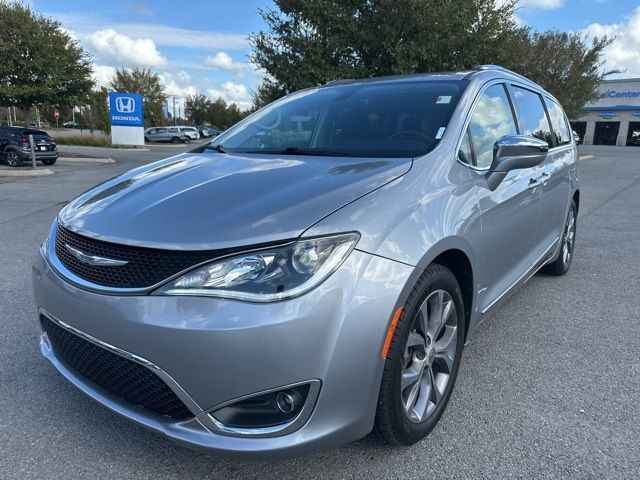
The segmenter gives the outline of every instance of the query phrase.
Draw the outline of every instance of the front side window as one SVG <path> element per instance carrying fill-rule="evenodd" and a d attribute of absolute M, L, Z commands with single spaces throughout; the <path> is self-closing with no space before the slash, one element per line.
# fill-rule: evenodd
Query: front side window
<path fill-rule="evenodd" d="M 466 81 L 456 80 L 428 81 L 427 80 L 377 83 L 362 82 L 310 89 L 290 95 L 260 110 L 216 139 L 214 144 L 223 146 L 229 152 L 374 157 L 394 158 L 419 156 L 433 149 L 441 139 L 454 109 L 466 85 Z"/>
<path fill-rule="evenodd" d="M 545 100 L 551 121 L 551 125 L 553 129 L 556 145 L 565 145 L 571 143 L 572 139 L 571 131 L 567 123 L 566 118 L 562 109 L 557 103 L 552 100 L 545 97 Z"/>
<path fill-rule="evenodd" d="M 482 168 L 486 168 L 490 166 L 493 160 L 494 143 L 506 135 L 515 135 L 517 131 L 513 115 L 505 89 L 502 84 L 497 84 L 486 89 L 481 95 L 470 119 L 469 126 L 475 157 L 475 166 Z"/>
<path fill-rule="evenodd" d="M 516 86 L 512 86 L 512 97 L 515 108 L 519 118 L 522 134 L 528 136 L 540 139 L 546 141 L 550 146 L 552 145 L 550 128 L 540 95 L 532 91 L 522 88 Z"/>

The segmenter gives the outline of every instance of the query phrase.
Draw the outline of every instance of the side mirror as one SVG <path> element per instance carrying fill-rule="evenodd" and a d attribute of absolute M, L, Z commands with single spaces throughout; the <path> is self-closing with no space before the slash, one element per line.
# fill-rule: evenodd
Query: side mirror
<path fill-rule="evenodd" d="M 502 137 L 494 144 L 493 157 L 492 163 L 486 175 L 487 183 L 490 190 L 494 191 L 504 179 L 509 171 L 517 169 L 532 168 L 542 163 L 546 158 L 549 147 L 548 143 L 542 140 L 531 137 L 519 135 L 507 135 Z"/>

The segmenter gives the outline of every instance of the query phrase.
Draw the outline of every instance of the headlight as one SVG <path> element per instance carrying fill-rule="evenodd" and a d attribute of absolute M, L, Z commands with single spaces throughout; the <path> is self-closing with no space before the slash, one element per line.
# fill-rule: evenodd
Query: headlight
<path fill-rule="evenodd" d="M 290 245 L 246 253 L 216 261 L 195 269 L 164 285 L 153 293 L 164 295 L 199 295 L 219 297 L 258 302 L 273 302 L 301 295 L 317 286 L 334 272 L 342 263 L 353 249 L 361 236 L 357 233 L 349 233 L 333 236 L 300 240 Z"/>

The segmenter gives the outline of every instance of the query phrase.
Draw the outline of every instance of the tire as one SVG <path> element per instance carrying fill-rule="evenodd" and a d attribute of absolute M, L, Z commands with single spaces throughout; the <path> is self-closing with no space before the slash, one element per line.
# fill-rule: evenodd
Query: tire
<path fill-rule="evenodd" d="M 186 137 L 183 141 L 184 144 L 189 144 L 191 141 L 192 140 L 188 137 Z"/>
<path fill-rule="evenodd" d="M 176 144 L 181 143 L 181 141 L 179 137 L 172 137 L 171 142 L 171 143 Z"/>
<path fill-rule="evenodd" d="M 145 143 L 150 143 L 150 141 L 146 136 L 144 139 Z"/>
<path fill-rule="evenodd" d="M 427 268 L 414 287 L 405 304 L 394 333 L 383 372 L 375 422 L 375 430 L 384 442 L 393 445 L 411 445 L 421 440 L 431 432 L 438 422 L 446 406 L 456 381 L 464 345 L 465 321 L 463 297 L 455 276 L 449 269 L 437 264 L 432 264 Z M 437 312 L 449 312 L 440 317 L 445 317 L 438 331 Z M 403 389 L 403 377 L 406 381 Z M 411 396 L 415 390 L 417 395 Z M 417 378 L 414 383 L 409 381 Z"/>
<path fill-rule="evenodd" d="M 7 150 L 5 153 L 6 163 L 11 167 L 21 167 L 23 164 L 23 160 L 20 156 L 17 151 L 13 150 Z"/>
<path fill-rule="evenodd" d="M 47 166 L 51 166 L 55 164 L 57 160 L 58 159 L 46 159 L 42 160 L 43 165 Z"/>
<path fill-rule="evenodd" d="M 562 242 L 558 256 L 555 261 L 547 265 L 543 268 L 543 272 L 555 276 L 561 276 L 567 273 L 570 269 L 573 257 L 575 244 L 577 220 L 577 208 L 573 199 L 570 204 L 566 220 L 563 228 L 563 232 L 561 240 Z"/>

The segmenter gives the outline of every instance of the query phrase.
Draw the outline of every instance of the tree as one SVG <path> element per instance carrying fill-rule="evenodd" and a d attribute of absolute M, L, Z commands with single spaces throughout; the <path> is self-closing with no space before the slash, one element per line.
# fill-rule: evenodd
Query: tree
<path fill-rule="evenodd" d="M 206 123 L 213 125 L 219 128 L 226 129 L 241 120 L 248 113 L 240 111 L 235 103 L 227 103 L 224 99 L 219 98 L 214 101 L 202 94 L 196 94 L 198 95 L 188 96 L 185 101 L 185 112 L 190 121 L 194 124 L 199 125 Z"/>
<path fill-rule="evenodd" d="M 59 22 L 35 13 L 27 6 L 19 2 L 8 3 L 0 2 L 0 52 L 2 52 L 0 63 L 0 104 L 16 106 L 22 109 L 25 123 L 29 123 L 31 107 L 47 102 L 60 107 L 68 107 L 85 102 L 93 84 L 91 79 L 92 69 L 89 56 L 69 32 L 64 29 Z"/>
<path fill-rule="evenodd" d="M 129 70 L 119 68 L 109 85 L 110 91 L 133 93 L 139 93 L 143 96 L 144 106 L 144 121 L 145 125 L 157 125 L 161 124 L 163 117 L 163 104 L 167 98 L 161 81 L 158 75 L 154 73 L 149 69 L 135 67 Z"/>
<path fill-rule="evenodd" d="M 88 103 L 81 108 L 82 114 L 82 121 L 81 126 L 90 130 L 92 133 L 96 130 L 100 130 L 106 133 L 110 133 L 110 112 L 108 106 L 108 92 L 106 88 L 100 88 L 91 92 Z"/>
<path fill-rule="evenodd" d="M 528 76 L 558 96 L 568 112 L 575 112 L 594 94 L 595 86 L 604 78 L 600 71 L 602 49 L 610 43 L 606 38 L 596 39 L 589 46 L 581 35 L 555 32 L 535 33 L 528 28 L 518 26 L 514 19 L 517 0 L 275 0 L 276 9 L 259 10 L 268 28 L 250 36 L 252 62 L 267 71 L 267 78 L 253 95 L 254 107 L 259 107 L 289 92 L 343 78 L 357 78 L 408 73 L 467 70 L 478 64 L 499 64 Z"/>
<path fill-rule="evenodd" d="M 206 96 L 202 94 L 198 94 L 191 96 L 187 96 L 185 100 L 185 115 L 196 125 L 201 125 L 209 121 L 208 118 L 212 105 L 212 101 Z"/>
<path fill-rule="evenodd" d="M 526 38 L 515 41 L 521 43 L 518 48 L 519 53 L 505 62 L 505 66 L 529 78 L 543 87 L 557 97 L 570 119 L 579 116 L 581 107 L 596 98 L 596 88 L 606 76 L 618 71 L 603 71 L 603 50 L 613 41 L 605 37 L 592 39 L 589 43 L 587 38 L 577 33 L 550 31 L 539 33 L 526 30 Z"/>

